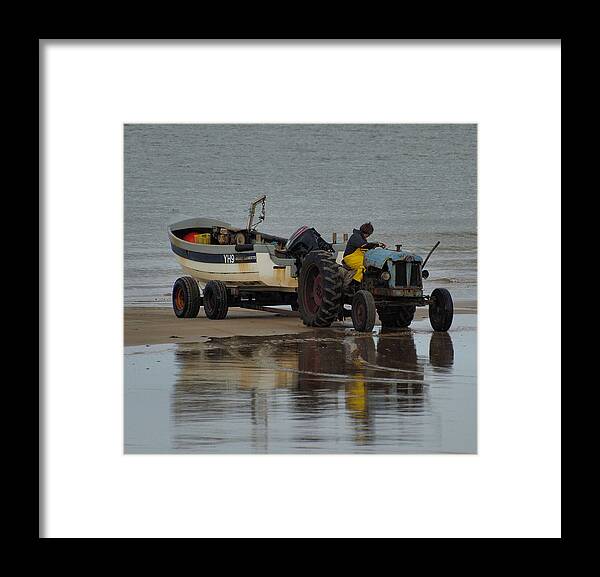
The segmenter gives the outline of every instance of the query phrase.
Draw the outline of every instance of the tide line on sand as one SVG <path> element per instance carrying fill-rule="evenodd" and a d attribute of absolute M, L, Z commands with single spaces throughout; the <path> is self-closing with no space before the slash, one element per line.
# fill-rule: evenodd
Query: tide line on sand
<path fill-rule="evenodd" d="M 207 337 L 262 336 L 293 334 L 314 330 L 304 325 L 296 313 L 288 309 L 274 309 L 273 312 L 268 312 L 231 308 L 226 319 L 215 321 L 207 319 L 201 310 L 197 319 L 178 319 L 170 307 L 124 307 L 124 346 L 131 346 L 202 341 Z M 477 314 L 477 306 L 476 301 L 456 301 L 455 314 Z M 428 311 L 426 307 L 417 309 L 415 320 L 427 319 Z M 352 328 L 351 319 L 333 324 L 333 328 Z"/>

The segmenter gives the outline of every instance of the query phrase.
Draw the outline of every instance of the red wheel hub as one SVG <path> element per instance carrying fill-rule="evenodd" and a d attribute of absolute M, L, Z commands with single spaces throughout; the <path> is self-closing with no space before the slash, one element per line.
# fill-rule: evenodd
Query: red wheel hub
<path fill-rule="evenodd" d="M 322 275 L 320 274 L 315 278 L 314 285 L 314 293 L 313 297 L 316 304 L 320 306 L 323 298 L 323 282 Z"/>
<path fill-rule="evenodd" d="M 365 321 L 366 317 L 366 309 L 363 303 L 361 302 L 360 302 L 356 304 L 355 309 L 355 315 L 357 320 L 359 324 L 361 324 Z"/>
<path fill-rule="evenodd" d="M 175 303 L 178 310 L 182 310 L 185 306 L 185 302 L 183 290 L 180 286 L 176 289 L 175 296 Z"/>
<path fill-rule="evenodd" d="M 309 272 L 306 284 L 306 289 L 303 294 L 304 307 L 312 314 L 316 314 L 320 307 L 324 297 L 323 278 L 318 267 L 314 265 Z"/>

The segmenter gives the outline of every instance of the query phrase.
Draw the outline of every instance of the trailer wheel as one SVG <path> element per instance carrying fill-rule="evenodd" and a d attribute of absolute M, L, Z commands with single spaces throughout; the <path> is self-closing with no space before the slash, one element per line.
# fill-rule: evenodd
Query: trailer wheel
<path fill-rule="evenodd" d="M 338 271 L 339 267 L 333 254 L 326 251 L 317 250 L 309 253 L 305 258 L 302 264 L 298 285 L 298 300 L 300 315 L 306 326 L 329 327 L 337 317 L 342 300 L 342 282 Z"/>
<path fill-rule="evenodd" d="M 412 305 L 410 306 L 405 306 L 390 308 L 378 307 L 377 310 L 381 324 L 383 328 L 405 328 L 410 326 L 414 318 L 416 306 Z"/>
<path fill-rule="evenodd" d="M 371 332 L 375 323 L 375 318 L 376 308 L 373 296 L 369 291 L 360 290 L 355 293 L 352 302 L 352 320 L 355 330 L 361 332 Z"/>
<path fill-rule="evenodd" d="M 199 288 L 195 279 L 188 276 L 177 278 L 173 286 L 172 293 L 172 302 L 175 315 L 179 318 L 193 318 L 197 317 L 202 301 Z"/>
<path fill-rule="evenodd" d="M 228 310 L 228 295 L 226 285 L 221 281 L 210 281 L 205 285 L 203 298 L 204 304 L 204 310 L 207 317 L 213 320 L 220 320 L 226 317 Z"/>
<path fill-rule="evenodd" d="M 447 331 L 451 326 L 453 319 L 453 301 L 450 293 L 447 289 L 441 288 L 437 288 L 432 292 L 429 307 L 429 316 L 431 325 L 435 331 Z"/>

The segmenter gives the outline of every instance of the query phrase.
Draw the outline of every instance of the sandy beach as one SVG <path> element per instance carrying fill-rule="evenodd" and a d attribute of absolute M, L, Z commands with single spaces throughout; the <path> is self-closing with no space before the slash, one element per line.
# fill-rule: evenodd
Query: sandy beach
<path fill-rule="evenodd" d="M 191 342 L 200 342 L 209 337 L 258 336 L 292 334 L 312 330 L 304 326 L 297 313 L 282 309 L 276 313 L 241 309 L 230 309 L 226 320 L 213 321 L 206 318 L 202 309 L 196 319 L 177 319 L 170 307 L 124 307 L 124 346 L 133 346 Z M 455 306 L 455 314 L 477 314 L 477 301 L 456 301 Z M 428 312 L 427 307 L 417 308 L 415 320 L 427 318 Z M 335 323 L 333 327 L 352 326 L 351 319 L 347 319 L 343 322 Z"/>

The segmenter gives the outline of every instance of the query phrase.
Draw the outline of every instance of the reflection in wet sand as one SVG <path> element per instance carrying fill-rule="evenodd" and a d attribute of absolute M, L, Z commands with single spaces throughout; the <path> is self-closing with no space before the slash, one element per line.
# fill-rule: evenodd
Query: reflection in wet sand
<path fill-rule="evenodd" d="M 447 368 L 452 367 L 454 360 L 454 350 L 451 337 L 448 333 L 434 332 L 431 336 L 429 352 L 430 361 L 432 366 L 438 368 Z"/>
<path fill-rule="evenodd" d="M 179 344 L 175 353 L 177 380 L 171 394 L 172 440 L 174 450 L 194 452 L 353 452 L 363 450 L 375 452 L 434 452 L 442 449 L 442 419 L 431 406 L 429 380 L 438 371 L 452 371 L 454 350 L 450 334 L 429 333 L 418 338 L 428 340 L 429 356 L 419 356 L 413 331 L 409 329 L 375 335 L 363 335 L 339 329 L 272 337 L 238 337 L 199 344 Z"/>

